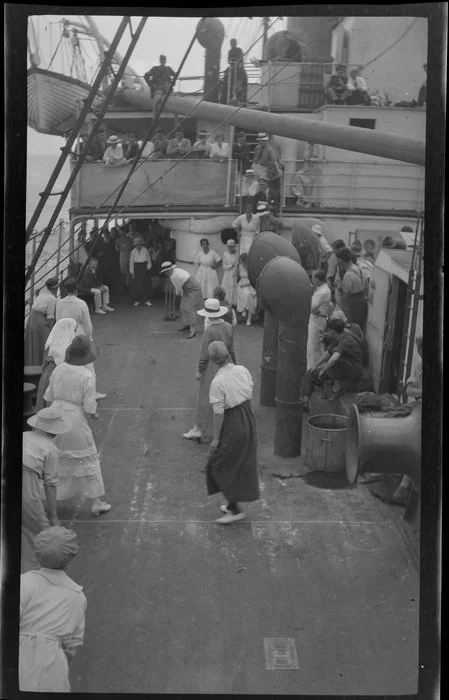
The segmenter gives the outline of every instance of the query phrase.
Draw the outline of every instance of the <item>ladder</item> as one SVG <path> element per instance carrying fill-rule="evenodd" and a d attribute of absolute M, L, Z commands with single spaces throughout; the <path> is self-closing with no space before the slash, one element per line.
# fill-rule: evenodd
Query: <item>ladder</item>
<path fill-rule="evenodd" d="M 418 218 L 415 234 L 414 244 L 407 288 L 403 334 L 401 349 L 399 369 L 399 392 L 403 403 L 407 401 L 406 392 L 406 383 L 410 375 L 414 351 L 415 338 L 419 303 L 423 298 L 421 290 L 423 251 L 424 240 L 423 229 L 423 214 L 421 213 Z"/>

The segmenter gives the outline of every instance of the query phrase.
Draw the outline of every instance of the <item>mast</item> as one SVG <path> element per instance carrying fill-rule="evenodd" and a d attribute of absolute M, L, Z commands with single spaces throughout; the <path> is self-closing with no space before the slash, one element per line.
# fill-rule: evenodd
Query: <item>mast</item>
<path fill-rule="evenodd" d="M 266 45 L 268 37 L 268 29 L 269 25 L 270 17 L 263 17 L 262 23 L 263 25 L 263 29 L 262 50 L 262 59 L 265 59 L 266 51 Z"/>

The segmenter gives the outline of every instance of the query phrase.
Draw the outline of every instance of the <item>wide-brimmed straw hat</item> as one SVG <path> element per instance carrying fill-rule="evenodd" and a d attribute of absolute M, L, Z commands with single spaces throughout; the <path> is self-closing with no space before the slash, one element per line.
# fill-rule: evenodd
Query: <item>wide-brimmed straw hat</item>
<path fill-rule="evenodd" d="M 269 136 L 265 132 L 261 132 L 257 134 L 257 140 L 260 141 L 267 141 L 269 140 Z"/>
<path fill-rule="evenodd" d="M 118 143 L 120 139 L 115 135 L 111 135 L 107 140 L 107 143 Z"/>
<path fill-rule="evenodd" d="M 74 338 L 71 344 L 67 349 L 66 354 L 66 362 L 71 365 L 82 366 L 92 363 L 97 359 L 97 355 L 93 347 L 93 344 L 86 335 L 79 335 Z"/>
<path fill-rule="evenodd" d="M 229 310 L 227 306 L 221 306 L 219 300 L 214 298 L 210 298 L 205 300 L 205 305 L 203 309 L 197 311 L 198 315 L 210 318 L 218 318 L 226 314 Z"/>
<path fill-rule="evenodd" d="M 236 241 L 233 239 L 229 239 L 226 243 L 227 246 L 234 245 L 236 245 Z"/>
<path fill-rule="evenodd" d="M 50 406 L 42 409 L 28 419 L 27 422 L 31 427 L 53 434 L 58 435 L 66 433 L 71 430 L 71 425 L 69 421 L 63 417 L 62 411 L 55 407 Z"/>
<path fill-rule="evenodd" d="M 165 261 L 167 262 L 162 263 L 161 268 L 161 272 L 166 272 L 175 268 L 177 266 L 169 261 Z"/>
<path fill-rule="evenodd" d="M 263 211 L 267 210 L 268 206 L 267 203 L 259 203 L 257 206 L 257 211 Z"/>

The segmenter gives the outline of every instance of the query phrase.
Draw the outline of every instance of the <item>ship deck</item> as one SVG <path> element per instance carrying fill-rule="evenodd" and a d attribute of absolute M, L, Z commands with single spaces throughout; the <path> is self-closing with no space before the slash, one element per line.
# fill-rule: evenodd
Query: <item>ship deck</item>
<path fill-rule="evenodd" d="M 104 317 L 94 316 L 94 338 L 100 352 L 96 365 L 98 390 L 108 394 L 100 403 L 93 429 L 100 454 L 107 498 L 113 507 L 109 513 L 93 519 L 86 504 L 65 503 L 59 517 L 79 534 L 81 550 L 67 572 L 84 587 L 87 603 L 85 643 L 71 664 L 72 691 L 86 693 L 335 694 L 396 695 L 417 693 L 418 664 L 419 574 L 416 559 L 398 524 L 403 511 L 376 500 L 365 485 L 348 485 L 344 476 L 309 471 L 300 458 L 282 459 L 273 456 L 274 409 L 258 405 L 262 328 L 236 327 L 236 360 L 249 368 L 255 381 L 254 408 L 259 437 L 260 501 L 247 505 L 247 519 L 226 528 L 215 523 L 222 497 L 208 497 L 203 473 L 208 447 L 181 438 L 193 423 L 197 386 L 195 375 L 201 335 L 190 341 L 176 331 L 180 324 L 163 322 L 163 302 L 135 308 L 126 300 L 115 304 L 116 311 Z M 296 655 L 281 650 L 278 640 L 290 639 Z"/>

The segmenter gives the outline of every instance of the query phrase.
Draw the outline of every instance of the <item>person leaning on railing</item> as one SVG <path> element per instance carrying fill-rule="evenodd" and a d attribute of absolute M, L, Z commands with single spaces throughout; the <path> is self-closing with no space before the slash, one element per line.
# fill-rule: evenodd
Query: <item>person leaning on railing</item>
<path fill-rule="evenodd" d="M 126 164 L 126 159 L 124 155 L 122 146 L 120 143 L 120 139 L 115 135 L 113 135 L 108 138 L 107 142 L 107 147 L 103 155 L 103 159 L 105 166 L 110 167 L 114 167 Z"/>
<path fill-rule="evenodd" d="M 170 158 L 182 158 L 186 156 L 191 152 L 192 148 L 191 141 L 183 136 L 185 135 L 182 130 L 176 130 L 175 138 L 168 140 L 167 151 L 167 156 Z"/>
<path fill-rule="evenodd" d="M 215 136 L 215 141 L 211 147 L 209 156 L 211 160 L 221 162 L 225 161 L 229 159 L 229 143 L 224 142 L 222 133 Z"/>
<path fill-rule="evenodd" d="M 191 155 L 196 158 L 201 159 L 208 158 L 210 157 L 211 145 L 208 139 L 209 133 L 205 130 L 200 130 L 198 133 L 198 139 L 194 143 L 192 149 Z"/>
<path fill-rule="evenodd" d="M 350 92 L 348 85 L 348 78 L 346 74 L 346 66 L 342 64 L 336 65 L 335 74 L 331 75 L 327 84 L 326 95 L 329 103 L 343 105 Z"/>

